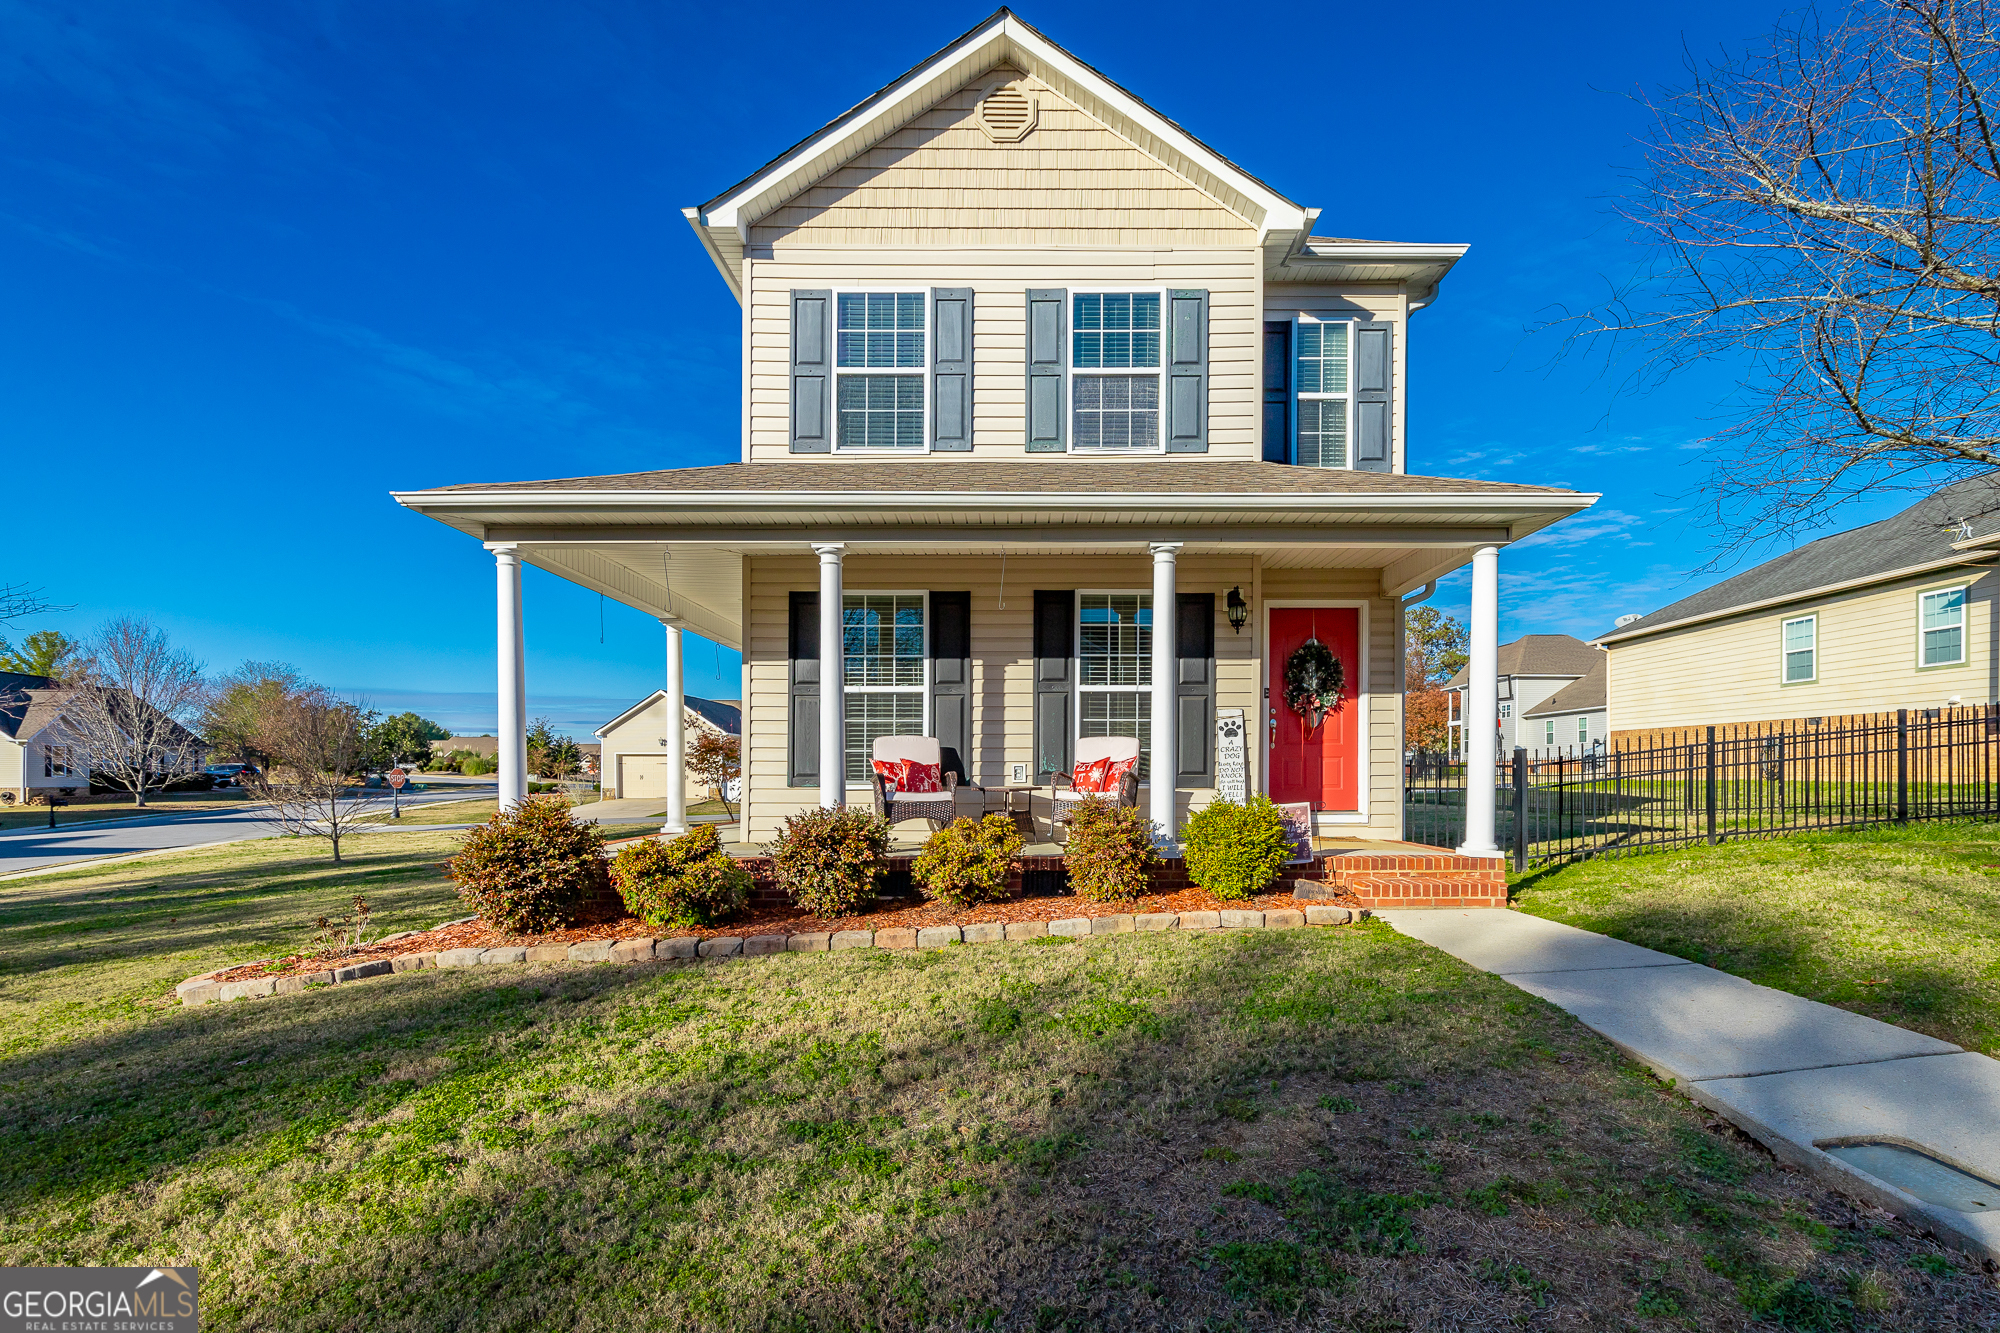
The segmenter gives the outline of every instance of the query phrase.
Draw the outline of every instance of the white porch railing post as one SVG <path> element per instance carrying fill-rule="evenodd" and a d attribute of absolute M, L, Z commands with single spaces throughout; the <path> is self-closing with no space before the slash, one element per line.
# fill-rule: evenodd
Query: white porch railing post
<path fill-rule="evenodd" d="M 1177 681 L 1176 662 L 1177 632 L 1176 563 L 1181 544 L 1174 541 L 1150 544 L 1153 559 L 1152 636 L 1150 731 L 1149 816 L 1156 826 L 1162 847 L 1170 849 L 1176 845 L 1176 806 L 1177 748 L 1175 730 L 1177 711 Z"/>
<path fill-rule="evenodd" d="M 661 832 L 670 836 L 687 832 L 686 804 L 685 701 L 683 659 L 683 632 L 679 621 L 662 617 L 666 642 L 666 689 L 669 714 L 665 736 L 666 746 L 671 756 L 666 820 Z"/>
<path fill-rule="evenodd" d="M 820 559 L 819 649 L 820 665 L 820 805 L 825 808 L 841 808 L 845 803 L 843 640 L 843 543 L 826 543 L 812 547 Z"/>
<path fill-rule="evenodd" d="M 1497 569 L 1498 547 L 1485 545 L 1476 550 L 1472 562 L 1467 702 L 1461 731 L 1466 778 L 1466 835 L 1458 851 L 1465 855 L 1497 855 L 1495 785 L 1496 777 L 1498 706 L 1497 634 L 1498 630 Z"/>
<path fill-rule="evenodd" d="M 498 803 L 503 810 L 521 801 L 527 793 L 525 676 L 520 554 L 517 546 L 505 543 L 487 543 L 496 560 L 497 604 Z"/>

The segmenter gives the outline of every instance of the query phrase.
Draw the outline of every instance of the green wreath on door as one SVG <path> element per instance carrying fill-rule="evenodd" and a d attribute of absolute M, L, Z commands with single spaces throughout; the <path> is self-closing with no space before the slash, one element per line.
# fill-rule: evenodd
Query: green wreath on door
<path fill-rule="evenodd" d="M 1284 703 L 1302 719 L 1302 738 L 1319 727 L 1327 714 L 1338 710 L 1344 698 L 1345 674 L 1343 663 L 1329 648 L 1315 637 L 1311 637 L 1298 647 L 1287 660 L 1284 676 Z"/>

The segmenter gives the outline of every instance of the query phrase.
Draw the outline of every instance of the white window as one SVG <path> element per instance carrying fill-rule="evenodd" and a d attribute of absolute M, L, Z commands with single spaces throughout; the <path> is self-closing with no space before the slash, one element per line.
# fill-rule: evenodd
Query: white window
<path fill-rule="evenodd" d="M 1499 717 L 1504 718 L 1510 718 L 1512 713 L 1512 708 L 1511 703 L 1504 703 L 1499 705 L 1498 712 Z"/>
<path fill-rule="evenodd" d="M 1296 373 L 1297 413 L 1296 464 L 1310 467 L 1349 468 L 1350 378 L 1351 323 L 1302 319 L 1296 324 Z"/>
<path fill-rule="evenodd" d="M 1783 682 L 1788 683 L 1810 682 L 1816 679 L 1817 670 L 1816 649 L 1816 615 L 1784 620 L 1782 630 Z"/>
<path fill-rule="evenodd" d="M 1072 418 L 1071 450 L 1078 452 L 1161 452 L 1161 373 L 1163 342 L 1162 293 L 1158 291 L 1133 292 L 1073 292 L 1071 299 L 1070 397 Z"/>
<path fill-rule="evenodd" d="M 1587 743 L 1589 739 L 1589 721 L 1587 715 L 1580 715 L 1577 720 L 1578 724 L 1578 743 Z"/>
<path fill-rule="evenodd" d="M 926 594 L 919 592 L 871 592 L 843 594 L 843 650 L 846 781 L 866 784 L 872 776 L 873 741 L 882 736 L 927 734 L 928 657 L 926 650 Z"/>
<path fill-rule="evenodd" d="M 1552 719 L 1548 719 L 1545 724 L 1545 745 L 1554 745 L 1556 738 L 1556 722 Z"/>
<path fill-rule="evenodd" d="M 840 292 L 835 295 L 835 405 L 838 449 L 885 449 L 923 451 L 926 446 L 928 299 L 924 292 Z"/>
<path fill-rule="evenodd" d="M 70 746 L 45 746 L 43 751 L 44 757 L 44 777 L 65 777 L 73 775 L 73 756 Z"/>
<path fill-rule="evenodd" d="M 1965 586 L 1920 593 L 1920 665 L 1924 667 L 1965 662 Z"/>
<path fill-rule="evenodd" d="M 1150 751 L 1150 694 L 1153 617 L 1151 595 L 1143 593 L 1083 593 L 1079 595 L 1078 670 L 1078 737 L 1109 736 L 1136 736 L 1141 744 L 1139 771 L 1142 782 L 1148 774 Z"/>

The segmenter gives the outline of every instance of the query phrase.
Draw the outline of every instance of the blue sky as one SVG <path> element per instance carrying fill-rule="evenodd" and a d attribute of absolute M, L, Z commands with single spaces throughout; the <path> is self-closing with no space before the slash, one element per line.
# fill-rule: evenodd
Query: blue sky
<path fill-rule="evenodd" d="M 459 729 L 491 727 L 492 563 L 475 542 L 394 506 L 388 491 L 457 482 L 591 474 L 729 461 L 738 454 L 735 304 L 680 216 L 985 16 L 986 6 L 878 5 L 865 25 L 818 5 L 739 12 L 694 5 L 162 0 L 0 3 L 0 449 L 16 504 L 0 582 L 30 582 L 77 609 L 13 627 L 84 632 L 110 615 L 148 613 L 212 668 L 276 658 L 386 708 L 415 707 Z M 1471 253 L 1411 329 L 1412 471 L 1576 486 L 1605 493 L 1596 511 L 1504 555 L 1503 632 L 1591 632 L 1692 590 L 1710 543 L 1686 497 L 1730 380 L 1719 369 L 1631 395 L 1600 367 L 1564 362 L 1524 331 L 1557 308 L 1591 303 L 1638 258 L 1611 208 L 1645 120 L 1631 93 L 1674 80 L 1684 55 L 1759 36 L 1781 11 L 1748 4 L 1386 6 L 1258 24 L 1206 5 L 1068 4 L 1023 17 L 1294 198 L 1323 208 L 1323 234 L 1472 244 Z M 531 710 L 585 733 L 661 682 L 661 635 L 654 621 L 530 569 L 526 582 Z M 687 653 L 690 692 L 735 696 L 736 656 L 696 640 Z M 1438 600 L 1462 611 L 1462 575 Z"/>

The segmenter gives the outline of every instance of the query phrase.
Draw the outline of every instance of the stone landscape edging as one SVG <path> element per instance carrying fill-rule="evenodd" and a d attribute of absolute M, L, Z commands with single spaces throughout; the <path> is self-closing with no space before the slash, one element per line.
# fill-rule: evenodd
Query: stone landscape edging
<path fill-rule="evenodd" d="M 571 945 L 497 946 L 408 953 L 310 973 L 219 982 L 216 976 L 247 964 L 235 964 L 190 978 L 174 988 L 182 1005 L 198 1005 L 287 994 L 304 994 L 340 984 L 407 971 L 566 962 L 635 962 L 758 957 L 790 952 L 827 952 L 858 948 L 925 949 L 961 944 L 1016 942 L 1047 936 L 1072 937 L 1177 929 L 1192 930 L 1282 929 L 1343 925 L 1369 917 L 1370 909 L 1314 904 L 1299 910 L 1242 910 L 1077 917 L 1059 920 L 745 936 L 650 938 L 587 941 Z M 376 941 L 377 945 L 420 934 L 411 930 Z"/>

